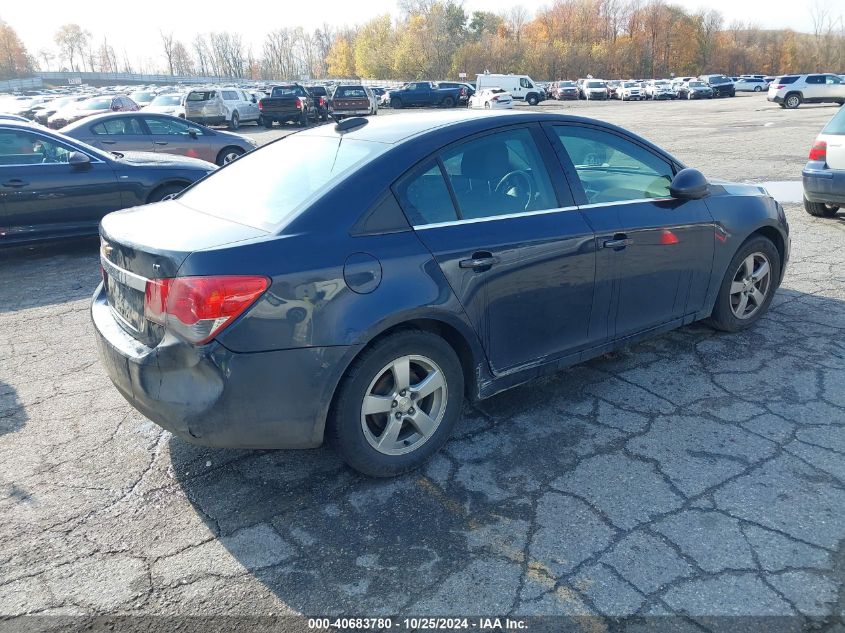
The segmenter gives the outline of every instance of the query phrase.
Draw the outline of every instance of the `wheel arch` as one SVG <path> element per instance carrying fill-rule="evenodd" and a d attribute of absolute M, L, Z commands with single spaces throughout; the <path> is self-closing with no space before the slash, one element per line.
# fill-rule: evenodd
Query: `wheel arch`
<path fill-rule="evenodd" d="M 193 184 L 190 181 L 178 178 L 171 178 L 156 185 L 146 197 L 147 204 L 151 200 L 155 198 L 155 195 L 159 193 L 164 189 L 178 186 L 184 189 Z"/>
<path fill-rule="evenodd" d="M 785 259 L 786 255 L 786 247 L 784 238 L 780 231 L 772 225 L 764 225 L 752 232 L 742 243 L 739 248 L 751 239 L 757 236 L 763 236 L 770 240 L 775 246 L 778 252 L 780 259 L 779 284 L 782 279 L 785 269 L 786 263 Z"/>

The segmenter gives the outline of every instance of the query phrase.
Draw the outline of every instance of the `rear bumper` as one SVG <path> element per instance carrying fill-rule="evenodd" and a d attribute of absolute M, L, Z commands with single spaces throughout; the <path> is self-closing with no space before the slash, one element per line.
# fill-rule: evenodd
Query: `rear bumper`
<path fill-rule="evenodd" d="M 333 117 L 342 117 L 361 116 L 365 116 L 370 114 L 370 109 L 355 109 L 353 110 L 329 110 L 329 115 Z"/>
<path fill-rule="evenodd" d="M 216 342 L 200 347 L 191 346 L 168 334 L 155 349 L 146 347 L 124 331 L 113 317 L 101 284 L 94 295 L 91 312 L 100 359 L 113 383 L 130 404 L 150 420 L 188 442 L 222 448 L 311 448 L 321 445 L 328 407 L 347 355 L 355 350 L 345 346 L 295 349 L 255 353 L 234 353 Z"/>
<path fill-rule="evenodd" d="M 780 96 L 776 95 L 775 96 L 767 95 L 767 100 L 775 103 L 780 104 L 784 102 L 784 98 Z"/>
<path fill-rule="evenodd" d="M 194 116 L 186 115 L 187 120 L 202 124 L 203 125 L 220 125 L 228 122 L 226 117 L 221 115 L 207 116 L 200 115 Z"/>
<path fill-rule="evenodd" d="M 804 194 L 807 199 L 812 202 L 839 205 L 845 205 L 845 170 L 828 169 L 822 161 L 809 161 L 802 171 Z"/>

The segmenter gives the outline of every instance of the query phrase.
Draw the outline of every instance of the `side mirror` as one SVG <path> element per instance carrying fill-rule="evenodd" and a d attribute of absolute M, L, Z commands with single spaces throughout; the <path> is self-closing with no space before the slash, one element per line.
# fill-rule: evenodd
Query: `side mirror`
<path fill-rule="evenodd" d="M 74 151 L 69 154 L 68 160 L 68 164 L 76 168 L 81 168 L 90 165 L 91 160 L 89 156 L 82 152 L 78 151 Z"/>
<path fill-rule="evenodd" d="M 251 97 L 251 101 L 252 103 L 256 103 L 257 101 L 255 95 L 252 95 Z"/>
<path fill-rule="evenodd" d="M 197 138 L 199 134 L 199 129 L 192 127 L 187 129 L 187 134 L 193 138 Z"/>
<path fill-rule="evenodd" d="M 681 199 L 699 199 L 703 198 L 709 194 L 709 183 L 706 178 L 699 170 L 692 168 L 685 168 L 676 174 L 671 183 L 669 190 L 671 197 Z"/>

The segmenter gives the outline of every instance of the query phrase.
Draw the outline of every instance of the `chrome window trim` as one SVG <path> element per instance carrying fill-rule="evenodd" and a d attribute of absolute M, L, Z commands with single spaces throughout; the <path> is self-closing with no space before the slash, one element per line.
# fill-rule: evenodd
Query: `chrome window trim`
<path fill-rule="evenodd" d="M 148 279 L 119 267 L 101 255 L 101 264 L 109 276 L 114 278 L 120 283 L 134 289 L 142 292 L 146 292 L 146 286 Z"/>
<path fill-rule="evenodd" d="M 423 230 L 467 224 L 471 224 L 485 222 L 558 213 L 585 209 L 598 208 L 610 206 L 633 204 L 647 202 L 662 202 L 674 200 L 672 197 L 662 197 L 660 198 L 644 198 L 609 202 L 595 203 L 535 211 L 522 212 L 478 218 L 473 218 L 411 226 L 415 230 Z"/>
<path fill-rule="evenodd" d="M 421 230 L 444 227 L 466 224 L 470 224 L 517 218 L 551 214 L 577 210 L 577 206 L 564 207 L 534 211 L 530 211 L 484 217 L 476 218 L 471 218 L 442 222 L 420 225 L 413 225 L 413 230 Z"/>

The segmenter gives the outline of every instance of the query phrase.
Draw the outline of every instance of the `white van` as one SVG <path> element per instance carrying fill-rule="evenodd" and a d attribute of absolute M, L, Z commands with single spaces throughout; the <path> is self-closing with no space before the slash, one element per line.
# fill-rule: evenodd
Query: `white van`
<path fill-rule="evenodd" d="M 479 92 L 484 89 L 491 88 L 500 88 L 510 93 L 513 99 L 518 100 L 523 100 L 532 106 L 537 104 L 546 97 L 543 91 L 528 75 L 500 74 L 492 74 L 486 73 L 477 75 L 476 91 Z"/>

